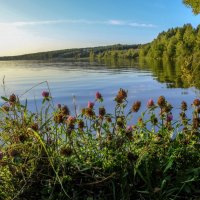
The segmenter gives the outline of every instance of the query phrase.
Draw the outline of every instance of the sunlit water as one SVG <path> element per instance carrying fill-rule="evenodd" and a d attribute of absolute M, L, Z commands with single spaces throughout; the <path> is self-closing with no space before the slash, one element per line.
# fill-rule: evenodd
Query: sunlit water
<path fill-rule="evenodd" d="M 142 109 L 144 110 L 146 106 L 146 103 L 150 97 L 156 102 L 159 95 L 164 95 L 169 102 L 173 104 L 175 114 L 180 106 L 181 101 L 185 100 L 190 106 L 194 98 L 198 97 L 197 91 L 193 88 L 186 89 L 178 88 L 167 88 L 166 83 L 159 83 L 156 78 L 149 69 L 141 69 L 137 64 L 132 67 L 128 66 L 118 67 L 109 67 L 103 64 L 84 62 L 46 62 L 24 61 L 17 61 L 15 62 L 8 61 L 4 62 L 0 62 L 0 77 L 1 83 L 0 96 L 8 96 L 13 93 L 17 94 L 20 98 L 22 100 L 28 99 L 28 105 L 31 110 L 35 109 L 36 105 L 39 107 L 42 100 L 41 92 L 48 89 L 46 82 L 35 87 L 34 86 L 44 81 L 48 82 L 55 106 L 59 103 L 68 105 L 73 110 L 73 96 L 76 96 L 76 104 L 78 111 L 85 106 L 87 106 L 87 101 L 95 101 L 95 94 L 97 91 L 101 92 L 104 98 L 104 102 L 103 104 L 110 113 L 115 105 L 113 100 L 116 95 L 119 88 L 122 88 L 128 90 L 128 100 L 130 103 L 130 107 L 134 101 L 139 100 L 142 102 Z M 3 85 L 3 78 L 5 81 L 5 91 Z M 1 105 L 3 102 L 1 99 L 0 101 Z"/>

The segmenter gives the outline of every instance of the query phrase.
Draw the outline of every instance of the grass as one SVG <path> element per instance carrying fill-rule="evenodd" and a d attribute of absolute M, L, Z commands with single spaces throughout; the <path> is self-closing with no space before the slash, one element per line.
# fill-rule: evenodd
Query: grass
<path fill-rule="evenodd" d="M 200 122 L 200 99 L 195 99 L 188 111 L 192 113 L 192 119 L 187 118 L 186 114 L 188 107 L 184 100 L 180 106 L 180 119 L 173 119 L 173 107 L 163 96 L 159 97 L 156 103 L 151 99 L 147 102 L 147 110 L 140 115 L 137 123 L 130 126 L 130 122 L 135 112 L 140 112 L 141 101 L 134 102 L 131 108 L 126 112 L 128 104 L 128 92 L 121 88 L 114 99 L 115 105 L 114 114 L 107 113 L 103 105 L 103 96 L 98 92 L 94 96 L 94 100 L 88 103 L 87 107 L 82 109 L 81 113 L 78 113 L 75 106 L 75 115 L 71 116 L 69 108 L 65 105 L 53 106 L 51 94 L 46 91 L 42 92 L 43 100 L 41 110 L 34 113 L 29 111 L 26 104 L 22 105 L 19 98 L 14 93 L 8 97 L 1 97 L 6 102 L 1 106 L 0 114 L 0 199 L 5 200 L 17 199 L 21 200 L 44 199 L 56 200 L 73 199 L 85 199 L 89 200 L 96 199 L 126 199 L 200 199 L 200 134 L 199 130 Z"/>

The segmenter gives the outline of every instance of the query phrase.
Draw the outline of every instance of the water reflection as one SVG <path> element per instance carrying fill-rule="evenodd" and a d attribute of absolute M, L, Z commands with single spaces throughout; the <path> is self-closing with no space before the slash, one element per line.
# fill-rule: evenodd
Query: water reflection
<path fill-rule="evenodd" d="M 34 107 L 36 102 L 41 101 L 41 91 L 48 89 L 46 84 L 39 85 L 27 93 L 25 92 L 36 84 L 37 84 L 46 80 L 48 81 L 55 103 L 68 104 L 69 107 L 73 108 L 73 96 L 76 96 L 78 107 L 80 109 L 86 105 L 88 101 L 94 100 L 94 95 L 98 90 L 103 94 L 106 104 L 106 108 L 111 111 L 114 106 L 113 100 L 119 88 L 123 88 L 129 90 L 128 97 L 130 104 L 135 101 L 138 100 L 142 101 L 142 109 L 145 109 L 147 100 L 152 97 L 155 101 L 161 95 L 163 95 L 173 104 L 175 108 L 179 107 L 181 100 L 184 100 L 191 104 L 192 100 L 196 97 L 199 90 L 194 90 L 194 88 L 188 88 L 189 84 L 185 80 L 182 75 L 181 69 L 181 65 L 175 63 L 156 60 L 152 61 L 142 60 L 137 61 L 131 60 L 111 60 L 87 61 L 52 62 L 34 61 L 0 62 L 0 79 L 2 80 L 5 74 L 6 90 L 6 95 L 4 92 L 3 87 L 0 91 L 0 96 L 8 95 L 14 93 L 18 95 L 24 94 L 22 100 L 28 99 L 30 107 Z"/>

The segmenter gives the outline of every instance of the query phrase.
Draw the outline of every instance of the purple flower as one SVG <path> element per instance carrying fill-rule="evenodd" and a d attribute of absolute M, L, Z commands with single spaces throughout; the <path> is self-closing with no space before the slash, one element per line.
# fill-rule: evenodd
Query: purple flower
<path fill-rule="evenodd" d="M 60 110 L 61 108 L 61 104 L 57 104 L 57 106 Z"/>
<path fill-rule="evenodd" d="M 69 123 L 74 123 L 76 120 L 76 118 L 72 116 L 68 116 L 67 121 Z"/>
<path fill-rule="evenodd" d="M 49 96 L 49 92 L 48 91 L 44 91 L 43 90 L 42 95 L 44 98 L 48 98 Z"/>
<path fill-rule="evenodd" d="M 154 106 L 154 102 L 153 99 L 149 99 L 147 103 L 147 107 L 150 108 Z"/>
<path fill-rule="evenodd" d="M 94 107 L 94 103 L 89 101 L 88 104 L 88 108 L 92 109 Z"/>
<path fill-rule="evenodd" d="M 127 126 L 126 131 L 127 132 L 132 132 L 133 129 L 132 126 Z"/>
<path fill-rule="evenodd" d="M 173 120 L 173 116 L 170 112 L 170 114 L 168 114 L 166 120 L 168 121 L 166 122 L 171 122 Z"/>
<path fill-rule="evenodd" d="M 3 152 L 1 150 L 0 153 L 0 160 L 2 160 L 4 155 L 3 156 Z"/>
<path fill-rule="evenodd" d="M 102 97 L 101 93 L 97 92 L 96 93 L 96 98 L 97 100 L 101 100 L 102 98 Z"/>

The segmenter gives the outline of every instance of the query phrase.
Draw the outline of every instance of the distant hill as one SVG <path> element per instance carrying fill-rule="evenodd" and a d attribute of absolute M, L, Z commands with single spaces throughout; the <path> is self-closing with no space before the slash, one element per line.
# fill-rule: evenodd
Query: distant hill
<path fill-rule="evenodd" d="M 52 51 L 43 52 L 27 54 L 15 56 L 10 56 L 0 57 L 0 60 L 50 60 L 69 59 L 77 59 L 90 58 L 94 56 L 100 55 L 104 55 L 105 52 L 120 51 L 127 51 L 134 50 L 138 49 L 140 45 L 136 44 L 132 45 L 127 45 L 115 44 L 117 45 L 101 46 L 97 47 L 79 48 L 68 49 Z"/>

